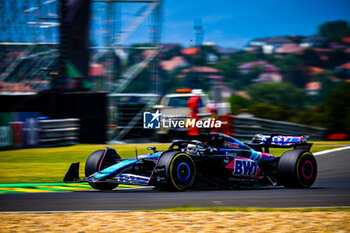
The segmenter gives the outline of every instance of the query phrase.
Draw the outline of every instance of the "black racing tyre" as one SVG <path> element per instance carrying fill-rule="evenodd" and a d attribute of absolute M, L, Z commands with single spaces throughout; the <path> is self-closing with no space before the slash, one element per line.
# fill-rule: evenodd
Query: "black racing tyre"
<path fill-rule="evenodd" d="M 85 165 L 85 176 L 87 177 L 93 174 L 94 173 L 104 169 L 115 164 L 117 159 L 120 159 L 120 157 L 116 152 L 114 149 L 110 148 L 103 150 L 98 150 L 92 153 L 88 158 Z M 117 187 L 118 185 L 119 184 L 111 183 L 95 183 L 89 182 L 90 186 L 94 188 L 94 189 L 105 190 L 111 190 Z"/>
<path fill-rule="evenodd" d="M 165 175 L 167 183 L 159 185 L 154 185 L 163 190 L 174 191 L 184 191 L 191 188 L 195 181 L 196 177 L 196 170 L 195 165 L 191 157 L 184 153 L 176 151 L 171 152 L 167 152 L 161 156 L 160 160 L 158 161 L 158 165 L 165 168 Z"/>
<path fill-rule="evenodd" d="M 316 178 L 317 174 L 317 165 L 316 160 L 312 153 L 308 151 L 302 150 L 291 150 L 285 152 L 281 157 L 278 164 L 278 177 L 279 183 L 289 188 L 309 188 L 314 182 Z"/>

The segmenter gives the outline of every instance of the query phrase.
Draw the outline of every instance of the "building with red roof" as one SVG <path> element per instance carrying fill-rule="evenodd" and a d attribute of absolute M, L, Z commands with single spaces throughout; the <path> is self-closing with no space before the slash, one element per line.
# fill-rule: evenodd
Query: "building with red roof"
<path fill-rule="evenodd" d="M 259 67 L 259 68 L 263 69 L 264 72 L 279 72 L 279 69 L 273 65 L 265 61 L 254 61 L 252 62 L 247 62 L 242 64 L 238 66 L 239 71 L 242 73 L 248 73 L 252 71 L 255 67 Z"/>
<path fill-rule="evenodd" d="M 346 43 L 350 43 L 350 37 L 346 37 L 342 38 L 342 41 Z"/>
<path fill-rule="evenodd" d="M 310 75 L 317 75 L 324 72 L 325 70 L 322 68 L 314 66 L 306 66 L 302 68 L 304 69 L 303 70 Z"/>
<path fill-rule="evenodd" d="M 281 73 L 277 72 L 264 72 L 260 74 L 259 75 L 256 79 L 252 80 L 255 82 L 262 83 L 279 83 L 283 81 L 283 75 Z"/>
<path fill-rule="evenodd" d="M 103 65 L 98 63 L 93 63 L 95 64 L 91 64 L 89 68 L 89 76 L 98 77 L 104 76 L 106 73 L 106 71 Z"/>
<path fill-rule="evenodd" d="M 342 65 L 337 67 L 336 69 L 339 69 L 350 70 L 350 62 L 346 63 Z"/>
<path fill-rule="evenodd" d="M 336 67 L 336 70 L 342 72 L 346 73 L 346 74 L 350 75 L 350 62 L 346 62 L 348 63 L 343 64 L 340 66 Z"/>
<path fill-rule="evenodd" d="M 0 92 L 36 92 L 28 85 L 27 85 L 23 82 L 19 83 L 21 82 L 9 83 L 11 82 L 1 82 L 0 85 Z"/>
<path fill-rule="evenodd" d="M 274 53 L 278 55 L 287 55 L 293 53 L 298 53 L 302 52 L 305 48 L 298 46 L 298 44 L 294 43 L 287 43 L 289 44 L 285 44 L 280 47 L 276 49 L 275 49 Z"/>
<path fill-rule="evenodd" d="M 186 77 L 187 74 L 191 72 L 194 72 L 198 74 L 202 77 L 204 77 L 208 79 L 213 83 L 217 84 L 221 84 L 223 80 L 224 79 L 219 70 L 211 67 L 201 66 L 195 66 L 193 67 L 181 70 L 182 75 L 181 73 L 178 77 L 182 78 Z"/>
<path fill-rule="evenodd" d="M 317 81 L 312 81 L 314 82 L 310 82 L 306 83 L 305 88 L 308 94 L 310 95 L 314 95 L 318 94 L 320 90 L 322 87 L 322 83 Z"/>
<path fill-rule="evenodd" d="M 199 52 L 200 48 L 198 47 L 191 47 L 189 48 L 188 48 L 181 50 L 181 53 L 184 55 L 195 55 Z"/>
<path fill-rule="evenodd" d="M 176 56 L 169 60 L 165 60 L 160 62 L 160 67 L 161 65 L 162 69 L 169 72 L 173 71 L 177 68 L 182 67 L 188 65 L 188 64 L 182 56 Z"/>

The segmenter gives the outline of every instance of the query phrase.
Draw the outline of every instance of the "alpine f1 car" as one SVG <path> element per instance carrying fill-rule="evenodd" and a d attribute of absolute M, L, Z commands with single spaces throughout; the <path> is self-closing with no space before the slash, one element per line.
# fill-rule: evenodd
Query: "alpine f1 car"
<path fill-rule="evenodd" d="M 157 151 L 155 147 L 148 147 L 152 152 L 147 154 L 139 155 L 129 159 L 122 159 L 114 149 L 107 147 L 103 150 L 98 150 L 92 153 L 88 158 L 85 165 L 85 178 L 79 181 L 79 163 L 73 163 L 64 178 L 64 182 L 88 182 L 93 188 L 103 190 L 112 190 L 120 184 L 153 186 L 163 189 L 175 191 L 182 191 L 190 189 L 217 188 L 227 188 L 243 186 L 272 186 L 281 185 L 291 188 L 308 188 L 314 183 L 317 173 L 317 165 L 314 157 L 310 150 L 312 143 L 306 142 L 307 136 L 287 136 L 273 135 L 269 136 L 259 135 L 254 136 L 252 142 L 242 142 L 227 135 L 215 133 L 200 136 L 200 140 L 174 140 L 168 149 L 164 151 Z M 269 153 L 269 148 L 291 148 L 278 157 Z"/>

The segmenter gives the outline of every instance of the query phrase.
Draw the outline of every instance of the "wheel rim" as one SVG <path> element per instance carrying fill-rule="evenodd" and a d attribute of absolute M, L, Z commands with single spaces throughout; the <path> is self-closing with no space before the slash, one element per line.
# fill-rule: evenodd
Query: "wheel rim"
<path fill-rule="evenodd" d="M 309 179 L 312 177 L 313 173 L 313 163 L 312 165 L 311 161 L 307 160 L 303 163 L 302 168 L 302 173 L 304 177 L 304 178 Z"/>
<path fill-rule="evenodd" d="M 299 181 L 300 185 L 304 186 L 302 187 L 307 187 L 311 186 L 314 182 L 316 178 L 317 171 L 317 167 L 316 162 L 312 155 L 309 153 L 304 153 L 299 159 L 297 163 L 297 178 Z"/>
<path fill-rule="evenodd" d="M 177 154 L 173 159 L 170 166 L 170 179 L 173 186 L 178 190 L 184 190 L 192 186 L 193 183 L 195 179 L 195 173 L 196 175 L 194 164 L 191 158 L 191 157 L 186 154 L 180 153 L 182 154 Z"/>
<path fill-rule="evenodd" d="M 188 164 L 184 162 L 182 162 L 178 165 L 177 170 L 177 174 L 178 178 L 182 181 L 184 181 L 188 180 L 188 177 L 189 179 L 191 173 L 190 168 Z"/>

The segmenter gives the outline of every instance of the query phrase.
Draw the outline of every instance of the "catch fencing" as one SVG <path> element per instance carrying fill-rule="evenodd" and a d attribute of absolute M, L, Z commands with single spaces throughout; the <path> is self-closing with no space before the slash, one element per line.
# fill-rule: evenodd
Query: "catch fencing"
<path fill-rule="evenodd" d="M 68 118 L 64 119 L 55 119 L 39 120 L 40 133 L 39 142 L 40 146 L 44 147 L 59 146 L 73 145 L 78 143 L 79 138 L 80 124 L 80 119 L 76 118 Z"/>

